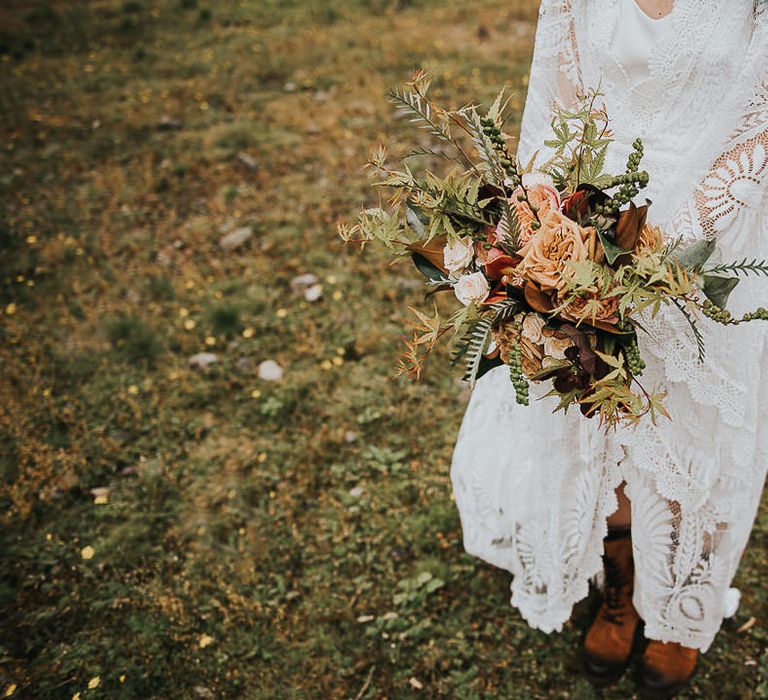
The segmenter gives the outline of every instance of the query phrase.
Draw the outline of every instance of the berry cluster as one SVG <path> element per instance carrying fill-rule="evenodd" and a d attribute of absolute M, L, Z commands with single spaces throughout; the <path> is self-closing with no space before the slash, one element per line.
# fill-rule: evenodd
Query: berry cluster
<path fill-rule="evenodd" d="M 510 372 L 511 381 L 515 390 L 517 403 L 525 406 L 529 406 L 529 386 L 527 381 L 524 376 L 522 366 L 522 353 L 520 345 L 515 345 L 510 349 L 508 361 Z M 522 324 L 516 323 L 511 325 L 518 333 L 522 333 Z"/>
<path fill-rule="evenodd" d="M 649 174 L 645 171 L 639 171 L 639 166 L 643 156 L 643 147 L 642 140 L 638 138 L 632 143 L 632 150 L 628 159 L 626 172 L 611 179 L 605 189 L 618 187 L 618 191 L 605 204 L 594 207 L 597 214 L 617 214 L 622 206 L 628 203 L 639 193 L 641 189 L 647 186 L 649 181 Z"/>
<path fill-rule="evenodd" d="M 513 188 L 521 187 L 522 191 L 518 196 L 518 200 L 527 204 L 534 216 L 534 220 L 530 224 L 532 231 L 541 227 L 538 215 L 538 208 L 529 200 L 527 191 L 522 185 L 522 178 L 514 159 L 510 157 L 506 147 L 506 141 L 501 131 L 493 120 L 487 117 L 480 117 L 480 122 L 483 132 L 489 139 L 498 155 L 498 163 L 503 169 L 506 177 Z"/>
<path fill-rule="evenodd" d="M 627 368 L 633 376 L 641 376 L 646 367 L 646 364 L 640 355 L 640 351 L 636 338 L 631 343 L 624 347 L 624 352 Z"/>
<path fill-rule="evenodd" d="M 752 312 L 745 313 L 741 319 L 734 319 L 731 312 L 716 305 L 707 298 L 702 305 L 702 313 L 707 317 L 715 321 L 724 325 L 734 325 L 755 320 L 768 320 L 768 311 L 764 307 L 760 307 Z"/>
<path fill-rule="evenodd" d="M 768 310 L 763 307 L 760 307 L 754 311 L 744 314 L 743 319 L 744 321 L 761 320 L 768 320 Z"/>
<path fill-rule="evenodd" d="M 499 164 L 503 167 L 505 172 L 512 182 L 513 186 L 519 186 L 521 182 L 521 178 L 516 165 L 513 159 L 509 157 L 506 148 L 506 141 L 504 136 L 492 118 L 484 117 L 480 117 L 480 123 L 484 133 L 492 143 L 495 149 L 499 154 Z"/>

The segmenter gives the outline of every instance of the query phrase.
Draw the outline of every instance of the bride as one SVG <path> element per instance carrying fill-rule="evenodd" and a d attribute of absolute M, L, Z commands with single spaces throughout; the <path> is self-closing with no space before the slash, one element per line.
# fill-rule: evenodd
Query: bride
<path fill-rule="evenodd" d="M 603 570 L 604 602 L 585 640 L 585 667 L 596 682 L 612 682 L 626 667 L 640 629 L 647 640 L 640 664 L 642 686 L 657 697 L 669 697 L 687 682 L 694 670 L 698 652 L 707 650 L 728 611 L 728 593 L 757 511 L 768 461 L 768 334 L 761 323 L 732 330 L 709 324 L 705 328 L 708 356 L 702 364 L 685 320 L 663 312 L 647 322 L 640 340 L 648 365 L 644 378 L 668 394 L 666 404 L 673 417 L 604 435 L 594 421 L 584 420 L 577 412 L 552 414 L 556 402 L 542 386 L 533 387 L 531 407 L 518 407 L 506 368 L 496 368 L 479 380 L 469 403 L 455 448 L 451 474 L 467 551 L 513 573 L 511 602 L 531 625 L 547 632 L 561 629 L 575 603 L 587 595 L 589 580 Z M 569 107 L 589 88 L 600 86 L 614 133 L 606 170 L 621 171 L 635 137 L 644 140 L 651 219 L 672 237 L 717 239 L 728 259 L 768 258 L 768 1 L 757 0 L 542 0 L 519 150 L 520 162 L 547 160 L 540 146 L 548 137 L 553 106 Z M 768 298 L 766 281 L 743 279 L 730 300 L 732 312 L 737 315 Z"/>

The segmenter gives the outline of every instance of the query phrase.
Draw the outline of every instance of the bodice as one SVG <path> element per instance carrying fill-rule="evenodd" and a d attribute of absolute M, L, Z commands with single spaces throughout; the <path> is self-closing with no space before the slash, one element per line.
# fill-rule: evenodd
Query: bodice
<path fill-rule="evenodd" d="M 657 47 L 671 29 L 671 14 L 659 19 L 652 19 L 642 10 L 635 0 L 619 0 L 617 19 L 611 42 L 610 52 L 613 57 L 622 67 L 626 75 L 629 87 L 636 85 L 649 78 L 650 73 L 650 62 Z"/>
<path fill-rule="evenodd" d="M 743 62 L 753 28 L 752 3 L 727 0 L 676 0 L 672 13 L 661 19 L 652 19 L 632 0 L 591 0 L 583 4 L 583 14 L 577 30 L 585 87 L 599 86 L 604 95 L 615 139 L 609 151 L 607 164 L 610 171 L 623 172 L 633 140 L 640 136 L 646 145 L 644 166 L 652 175 L 650 186 L 643 194 L 654 202 L 653 213 L 657 224 L 669 223 L 674 211 L 673 193 L 668 192 L 668 183 L 699 145 L 697 141 L 721 115 L 720 106 Z"/>

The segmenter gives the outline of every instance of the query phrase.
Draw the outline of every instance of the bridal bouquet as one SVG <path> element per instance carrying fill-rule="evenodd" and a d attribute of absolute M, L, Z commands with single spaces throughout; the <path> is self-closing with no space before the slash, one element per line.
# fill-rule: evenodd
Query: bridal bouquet
<path fill-rule="evenodd" d="M 420 147 L 407 155 L 400 170 L 389 167 L 386 147 L 377 147 L 368 163 L 381 177 L 377 184 L 394 192 L 386 205 L 362 210 L 354 227 L 338 227 L 344 241 L 381 241 L 396 257 L 408 253 L 433 292 L 452 291 L 461 305 L 446 319 L 435 308 L 433 316 L 414 309 L 413 334 L 399 363 L 399 373 L 418 378 L 423 362 L 440 340 L 450 335 L 455 343 L 453 362 L 464 366 L 464 379 L 472 383 L 487 370 L 502 363 L 508 365 L 518 404 L 529 404 L 529 382 L 551 381 L 551 394 L 558 397 L 562 411 L 576 404 L 586 417 L 598 416 L 606 428 L 666 413 L 662 394 L 648 392 L 640 382 L 645 365 L 638 346 L 643 313 L 656 314 L 663 305 L 675 306 L 690 324 L 704 362 L 704 344 L 697 320 L 702 316 L 728 326 L 768 317 L 764 308 L 735 319 L 724 307 L 741 274 L 768 274 L 767 262 L 713 263 L 716 244 L 707 240 L 683 246 L 679 240 L 666 240 L 663 232 L 647 224 L 648 203 L 639 207 L 632 202 L 649 181 L 649 174 L 641 169 L 643 142 L 635 140 L 624 173 L 610 174 L 604 171 L 610 137 L 609 120 L 597 91 L 591 91 L 574 111 L 559 111 L 552 121 L 552 138 L 543 144 L 552 157 L 537 171 L 520 163 L 510 151 L 503 128 L 506 103 L 503 91 L 485 113 L 473 104 L 451 112 L 438 106 L 428 97 L 429 77 L 419 71 L 405 90 L 390 91 L 389 97 L 401 113 L 433 135 L 440 147 Z M 449 161 L 450 166 L 442 176 L 426 168 L 420 173 L 410 166 L 412 159 Z"/>

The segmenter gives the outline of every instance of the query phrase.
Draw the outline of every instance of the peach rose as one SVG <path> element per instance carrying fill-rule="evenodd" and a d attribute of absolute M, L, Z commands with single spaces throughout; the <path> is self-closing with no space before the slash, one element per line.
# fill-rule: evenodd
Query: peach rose
<path fill-rule="evenodd" d="M 569 338 L 554 336 L 544 337 L 543 347 L 545 355 L 556 360 L 561 360 L 565 359 L 565 350 L 569 348 L 573 344 Z"/>
<path fill-rule="evenodd" d="M 551 177 L 545 173 L 534 172 L 522 174 L 522 182 L 528 194 L 529 201 L 536 207 L 539 219 L 551 211 L 559 210 L 561 204 L 559 194 Z M 519 196 L 523 194 L 523 189 L 518 187 L 508 201 L 517 214 L 520 230 L 518 243 L 522 245 L 528 242 L 534 233 L 532 226 L 535 217 L 527 202 L 519 200 Z M 509 238 L 509 225 L 503 216 L 495 231 L 496 242 L 504 241 Z M 505 184 L 511 186 L 511 181 L 506 179 Z"/>
<path fill-rule="evenodd" d="M 533 343 L 540 343 L 542 338 L 542 333 L 545 323 L 544 319 L 539 314 L 526 314 L 522 321 L 522 335 Z"/>
<path fill-rule="evenodd" d="M 601 262 L 603 253 L 595 228 L 583 228 L 557 211 L 550 211 L 541 221 L 541 226 L 527 243 L 519 249 L 518 253 L 523 258 L 516 271 L 523 278 L 536 283 L 545 291 L 562 291 L 566 285 L 563 279 L 568 261 L 579 261 L 590 260 Z"/>
<path fill-rule="evenodd" d="M 522 179 L 523 186 L 527 192 L 529 201 L 536 209 L 540 220 L 547 216 L 551 211 L 559 211 L 561 204 L 560 197 L 551 177 L 543 173 L 534 172 L 523 174 Z M 532 225 L 536 218 L 528 203 L 518 199 L 523 193 L 523 187 L 517 187 L 509 201 L 516 211 L 520 229 L 518 242 L 522 245 L 526 244 L 535 233 Z M 499 226 L 500 232 L 508 236 L 508 226 L 503 219 Z"/>
<path fill-rule="evenodd" d="M 577 322 L 581 321 L 592 322 L 597 321 L 612 324 L 619 322 L 618 310 L 621 299 L 617 296 L 606 298 L 601 298 L 601 293 L 580 296 L 576 298 L 560 311 L 559 315 L 566 319 Z"/>

